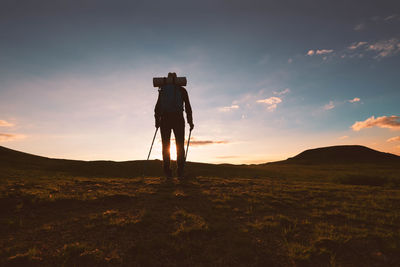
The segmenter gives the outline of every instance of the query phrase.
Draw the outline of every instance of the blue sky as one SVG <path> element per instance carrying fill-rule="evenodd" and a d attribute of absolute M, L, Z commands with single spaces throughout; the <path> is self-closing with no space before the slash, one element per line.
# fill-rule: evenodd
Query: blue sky
<path fill-rule="evenodd" d="M 189 153 L 189 160 L 209 162 L 253 163 L 284 159 L 309 148 L 341 144 L 360 144 L 383 151 L 400 154 L 399 84 L 400 54 L 400 5 L 395 1 L 94 1 L 0 1 L 0 145 L 46 156 L 89 160 L 98 159 L 125 160 L 145 158 L 154 132 L 153 110 L 158 91 L 152 87 L 152 77 L 164 76 L 172 70 L 188 79 L 187 89 L 192 103 L 195 127 L 193 134 L 194 141 Z M 152 158 L 161 158 L 161 145 L 158 139 Z"/>

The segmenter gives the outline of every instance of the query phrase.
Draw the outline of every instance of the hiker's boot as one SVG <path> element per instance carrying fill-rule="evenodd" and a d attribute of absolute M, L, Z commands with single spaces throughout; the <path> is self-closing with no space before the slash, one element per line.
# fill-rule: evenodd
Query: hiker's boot
<path fill-rule="evenodd" d="M 164 169 L 165 177 L 167 180 L 172 180 L 172 173 L 171 169 L 166 169 L 165 171 Z"/>
<path fill-rule="evenodd" d="M 177 176 L 179 181 L 182 182 L 185 180 L 184 174 L 183 170 L 178 169 L 177 172 Z"/>

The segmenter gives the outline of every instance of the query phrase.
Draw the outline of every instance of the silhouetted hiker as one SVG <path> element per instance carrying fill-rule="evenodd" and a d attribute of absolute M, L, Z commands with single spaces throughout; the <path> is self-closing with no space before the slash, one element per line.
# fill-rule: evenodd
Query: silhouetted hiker
<path fill-rule="evenodd" d="M 184 146 L 185 126 L 185 121 L 183 115 L 183 110 L 185 110 L 188 124 L 190 125 L 191 131 L 194 127 L 192 116 L 192 111 L 187 91 L 184 87 L 175 84 L 175 80 L 177 77 L 176 73 L 168 73 L 166 85 L 160 86 L 158 98 L 155 108 L 155 124 L 156 128 L 161 127 L 163 163 L 164 172 L 167 178 L 172 178 L 172 172 L 170 168 L 170 144 L 171 130 L 173 130 L 175 137 L 177 156 L 177 175 L 179 179 L 182 179 L 184 174 L 185 154 Z"/>

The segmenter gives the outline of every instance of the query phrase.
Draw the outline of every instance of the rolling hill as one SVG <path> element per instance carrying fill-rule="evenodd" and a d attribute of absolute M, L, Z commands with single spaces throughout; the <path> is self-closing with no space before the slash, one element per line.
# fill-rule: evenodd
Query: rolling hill
<path fill-rule="evenodd" d="M 302 152 L 294 157 L 290 158 L 285 161 L 288 163 L 311 163 L 318 164 L 323 163 L 344 164 L 367 163 L 400 163 L 400 156 L 388 153 L 380 152 L 369 148 L 364 146 L 354 145 L 345 145 L 341 146 L 335 146 L 318 148 L 314 149 L 310 149 Z"/>
<path fill-rule="evenodd" d="M 151 160 L 147 161 L 143 160 L 127 161 L 120 162 L 99 160 L 97 161 L 89 161 L 58 159 L 49 158 L 30 154 L 14 150 L 0 146 L 0 177 L 17 170 L 24 171 L 31 171 L 37 173 L 57 173 L 63 175 L 94 177 L 118 177 L 122 178 L 140 176 L 162 176 L 162 161 L 158 160 Z M 207 176 L 213 176 L 217 175 L 222 177 L 235 176 L 248 177 L 260 175 L 262 171 L 253 169 L 249 169 L 247 165 L 217 164 L 212 164 L 191 162 L 187 162 L 187 168 L 198 175 Z M 175 162 L 172 162 L 172 167 L 174 167 Z"/>
<path fill-rule="evenodd" d="M 363 164 L 362 170 L 367 174 L 379 169 L 393 177 L 393 168 L 397 173 L 400 166 L 400 157 L 392 154 L 380 152 L 363 146 L 333 146 L 307 150 L 287 160 L 255 165 L 211 164 L 205 163 L 187 162 L 186 174 L 193 176 L 238 177 L 265 177 L 288 178 L 304 177 L 308 179 L 335 176 L 338 170 L 347 170 L 351 173 L 360 171 L 360 167 L 354 168 L 355 165 Z M 119 162 L 111 161 L 88 161 L 56 159 L 39 156 L 21 152 L 0 146 L 0 177 L 18 176 L 17 172 L 22 172 L 26 175 L 48 175 L 56 173 L 59 175 L 93 177 L 115 177 L 126 178 L 140 176 L 162 176 L 162 160 L 151 160 L 147 161 L 141 160 Z M 325 173 L 321 173 L 321 169 L 325 170 Z M 325 167 L 320 168 L 321 164 Z"/>

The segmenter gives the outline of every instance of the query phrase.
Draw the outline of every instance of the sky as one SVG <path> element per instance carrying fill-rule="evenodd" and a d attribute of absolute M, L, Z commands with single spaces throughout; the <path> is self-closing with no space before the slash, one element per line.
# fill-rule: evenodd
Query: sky
<path fill-rule="evenodd" d="M 88 160 L 113 160 L 120 161 L 146 159 L 154 132 L 154 106 L 157 99 L 157 88 L 152 87 L 152 78 L 165 76 L 172 71 L 188 79 L 187 89 L 193 110 L 194 127 L 187 160 L 198 162 L 248 164 L 282 160 L 308 149 L 325 146 L 358 144 L 400 156 L 400 3 L 396 1 L 374 0 L 333 1 L 319 0 L 306 1 L 206 0 L 200 1 L 50 0 L 0 0 L 0 146 L 49 157 Z M 161 159 L 161 143 L 158 135 L 151 155 L 152 159 Z"/>

